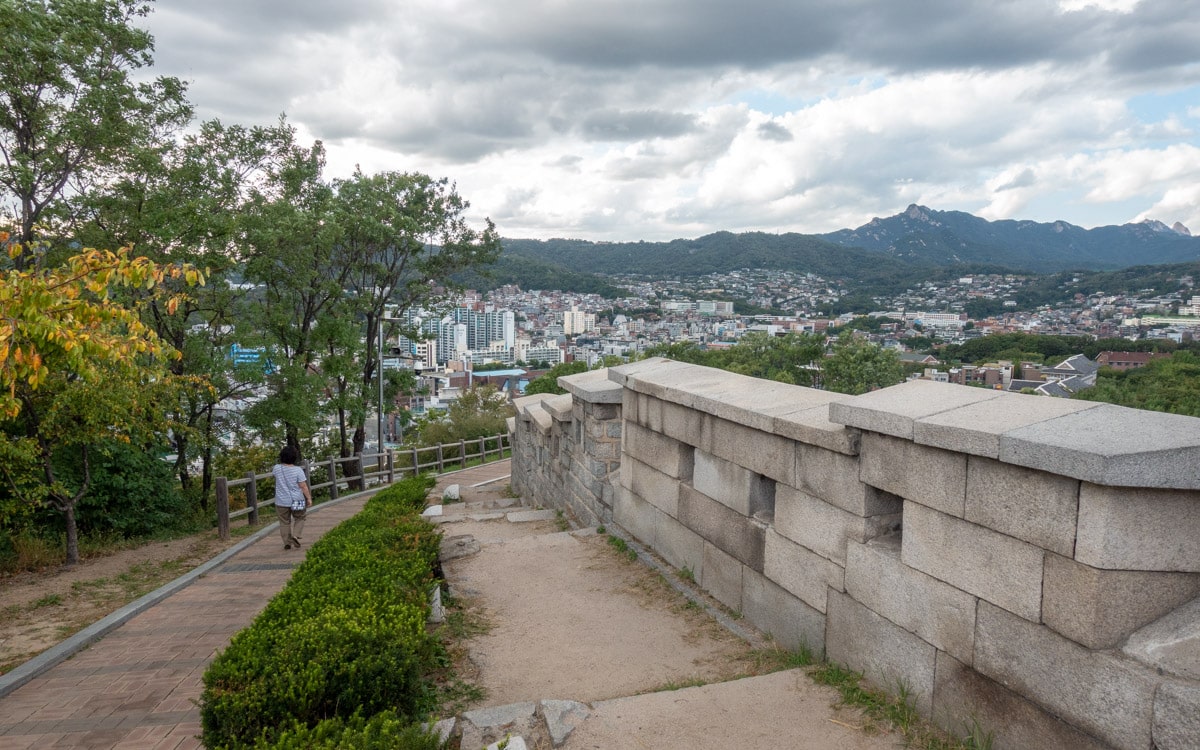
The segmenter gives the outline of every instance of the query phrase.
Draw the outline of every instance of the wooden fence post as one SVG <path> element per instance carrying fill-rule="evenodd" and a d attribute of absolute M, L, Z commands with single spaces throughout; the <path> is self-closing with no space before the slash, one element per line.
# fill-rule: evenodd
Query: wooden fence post
<path fill-rule="evenodd" d="M 395 482 L 395 463 L 394 450 L 391 448 L 387 448 L 387 473 L 388 483 L 390 484 Z"/>
<path fill-rule="evenodd" d="M 444 458 L 443 445 L 439 443 L 436 449 L 436 456 L 438 471 L 439 474 L 444 473 Z"/>
<path fill-rule="evenodd" d="M 248 516 L 249 519 L 248 523 L 252 526 L 257 525 L 259 521 L 257 495 L 257 481 L 255 473 L 252 470 L 247 473 L 248 482 L 246 491 L 247 505 L 250 509 Z"/>
<path fill-rule="evenodd" d="M 412 469 L 414 477 L 418 476 L 420 472 L 419 458 L 418 449 L 414 446 L 411 450 L 413 469 Z"/>
<path fill-rule="evenodd" d="M 336 459 L 332 457 L 329 459 L 327 472 L 330 483 L 330 496 L 332 500 L 338 499 L 338 489 L 337 466 Z"/>
<path fill-rule="evenodd" d="M 216 480 L 216 500 L 218 520 L 218 532 L 220 540 L 225 540 L 229 539 L 229 501 L 227 479 L 219 476 Z"/>
<path fill-rule="evenodd" d="M 479 455 L 480 457 L 481 463 L 487 463 L 486 437 L 482 437 L 479 439 L 480 447 L 480 451 Z"/>
<path fill-rule="evenodd" d="M 460 464 L 460 468 L 465 469 L 467 465 L 466 447 L 465 440 L 461 439 L 459 441 Z"/>
<path fill-rule="evenodd" d="M 356 457 L 357 471 L 359 477 L 360 485 L 359 490 L 365 490 L 367 486 L 366 482 L 364 456 L 360 451 L 355 456 Z"/>

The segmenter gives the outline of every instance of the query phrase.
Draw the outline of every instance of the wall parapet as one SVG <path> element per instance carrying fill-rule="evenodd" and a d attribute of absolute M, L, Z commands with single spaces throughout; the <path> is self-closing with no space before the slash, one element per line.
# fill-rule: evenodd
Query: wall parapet
<path fill-rule="evenodd" d="M 569 396 L 520 398 L 514 426 L 514 486 L 544 505 L 567 508 L 584 522 L 617 524 L 677 568 L 687 569 L 704 590 L 789 647 L 805 646 L 864 673 L 884 689 L 903 683 L 919 709 L 952 730 L 973 719 L 994 732 L 996 748 L 1062 747 L 1176 750 L 1200 746 L 1200 419 L 920 381 L 854 397 L 765 381 L 695 365 L 652 359 L 560 379 Z"/>

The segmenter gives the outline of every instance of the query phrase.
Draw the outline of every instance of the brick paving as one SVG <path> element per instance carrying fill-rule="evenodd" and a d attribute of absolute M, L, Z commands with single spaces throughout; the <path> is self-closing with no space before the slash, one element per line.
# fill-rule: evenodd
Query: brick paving
<path fill-rule="evenodd" d="M 22 750 L 50 748 L 120 748 L 126 750 L 182 750 L 200 748 L 200 717 L 196 703 L 202 691 L 202 674 L 213 657 L 228 644 L 234 634 L 248 625 L 288 580 L 294 567 L 302 561 L 304 551 L 283 551 L 278 534 L 272 531 L 196 581 L 132 618 L 91 645 L 0 699 L 0 750 Z M 366 495 L 312 510 L 305 526 L 305 549 L 333 527 L 362 509 Z M 505 476 L 511 470 L 506 460 L 439 477 L 439 488 L 456 482 L 465 486 Z"/>

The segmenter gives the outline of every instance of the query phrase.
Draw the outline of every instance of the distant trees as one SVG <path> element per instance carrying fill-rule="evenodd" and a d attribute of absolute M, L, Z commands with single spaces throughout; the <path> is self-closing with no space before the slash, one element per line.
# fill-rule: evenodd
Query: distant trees
<path fill-rule="evenodd" d="M 1100 369 L 1095 387 L 1081 391 L 1074 398 L 1081 400 L 1103 402 L 1143 409 L 1195 416 L 1200 416 L 1200 355 L 1189 351 L 1175 353 L 1170 357 L 1151 360 L 1143 367 L 1123 372 L 1106 368 Z"/>
<path fill-rule="evenodd" d="M 903 382 L 904 372 L 897 353 L 847 333 L 827 352 L 825 337 L 818 334 L 790 333 L 784 336 L 772 336 L 762 332 L 752 332 L 745 335 L 732 347 L 707 350 L 690 341 L 656 345 L 647 349 L 646 354 L 723 369 L 751 376 L 804 386 L 820 385 L 828 390 L 855 394 Z"/>
<path fill-rule="evenodd" d="M 864 339 L 848 335 L 840 338 L 833 347 L 831 354 L 821 362 L 821 381 L 827 390 L 855 395 L 897 384 L 904 380 L 904 371 L 896 351 L 883 348 Z"/>

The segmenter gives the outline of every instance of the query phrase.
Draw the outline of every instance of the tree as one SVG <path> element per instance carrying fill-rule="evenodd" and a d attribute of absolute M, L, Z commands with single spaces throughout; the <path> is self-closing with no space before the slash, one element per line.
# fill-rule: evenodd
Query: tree
<path fill-rule="evenodd" d="M 301 449 L 301 436 L 312 436 L 321 424 L 320 408 L 327 383 L 318 366 L 324 344 L 337 336 L 331 329 L 354 324 L 344 300 L 351 268 L 340 260 L 337 250 L 341 234 L 334 216 L 334 192 L 322 179 L 325 152 L 319 141 L 310 148 L 293 146 L 277 168 L 271 170 L 265 184 L 252 190 L 242 223 L 248 255 L 245 267 L 246 279 L 259 284 L 263 290 L 247 301 L 241 327 L 245 346 L 261 345 L 272 364 L 266 380 L 269 395 L 246 412 L 247 422 L 266 438 Z"/>
<path fill-rule="evenodd" d="M 528 382 L 523 395 L 531 395 L 544 393 L 561 395 L 566 393 L 565 389 L 558 385 L 558 377 L 572 375 L 588 371 L 587 363 L 582 360 L 578 360 L 568 363 L 559 363 L 542 375 Z"/>
<path fill-rule="evenodd" d="M 175 353 L 142 322 L 138 311 L 115 303 L 110 294 L 122 287 L 153 288 L 169 278 L 181 278 L 192 284 L 203 282 L 202 274 L 187 266 L 161 266 L 123 251 L 85 250 L 59 268 L 37 268 L 9 271 L 0 282 L 0 416 L 0 471 L 11 494 L 26 506 L 46 504 L 63 514 L 66 527 L 68 565 L 78 561 L 78 539 L 74 508 L 89 489 L 93 446 L 112 440 L 130 441 L 165 427 L 160 420 L 168 385 L 165 361 Z M 64 460 L 76 462 L 78 479 L 74 486 L 63 480 L 59 468 Z M 9 256 L 15 258 L 26 252 L 18 243 L 8 244 Z M 166 307 L 173 310 L 178 303 L 167 300 Z"/>
<path fill-rule="evenodd" d="M 799 385 L 811 385 L 816 371 L 810 366 L 822 357 L 824 350 L 824 337 L 815 334 L 789 333 L 783 336 L 774 336 L 760 332 L 752 332 L 743 336 L 734 347 L 715 353 L 722 368 L 746 375 Z"/>
<path fill-rule="evenodd" d="M 897 384 L 903 380 L 903 373 L 898 354 L 892 350 L 887 350 L 864 339 L 852 336 L 844 336 L 837 341 L 830 356 L 821 362 L 821 380 L 827 390 L 856 395 L 872 390 Z"/>
<path fill-rule="evenodd" d="M 267 171 L 275 168 L 294 144 L 294 130 L 282 121 L 271 127 L 245 128 L 209 120 L 177 142 L 173 140 L 145 154 L 135 173 L 126 174 L 101 190 L 76 197 L 72 213 L 76 218 L 74 237 L 89 247 L 135 246 L 157 263 L 188 261 L 205 268 L 212 283 L 181 298 L 174 314 L 166 311 L 158 300 L 148 299 L 145 322 L 183 356 L 169 363 L 172 374 L 204 379 L 211 387 L 188 389 L 170 410 L 178 427 L 170 432 L 176 459 L 174 470 L 185 492 L 193 488 L 192 465 L 200 463 L 199 503 L 206 508 L 212 485 L 214 451 L 218 443 L 215 409 L 222 400 L 246 396 L 263 378 L 262 366 L 239 365 L 230 358 L 230 346 L 239 343 L 236 331 L 243 291 L 229 281 L 241 281 L 235 263 L 243 250 L 238 222 L 249 191 L 262 184 Z"/>
<path fill-rule="evenodd" d="M 395 324 L 384 317 L 400 315 L 415 307 L 435 303 L 435 288 L 450 286 L 453 274 L 494 262 L 500 251 L 499 239 L 489 219 L 481 232 L 468 226 L 463 216 L 469 205 L 445 179 L 437 180 L 420 173 L 386 172 L 369 176 L 357 170 L 350 179 L 334 181 L 334 219 L 339 229 L 337 260 L 347 268 L 346 285 L 354 318 L 365 323 L 364 346 L 358 359 L 360 365 L 354 395 L 360 408 L 350 411 L 354 418 L 353 451 L 360 452 L 365 444 L 365 404 L 373 402 L 380 369 L 378 339 L 380 323 Z M 341 454 L 350 455 L 344 440 Z M 345 424 L 345 413 L 340 413 L 340 423 Z M 338 385 L 344 390 L 348 383 Z"/>
<path fill-rule="evenodd" d="M 39 262 L 35 253 L 46 248 L 34 242 L 39 226 L 52 214 L 66 191 L 85 192 L 93 183 L 121 170 L 121 163 L 143 146 L 154 143 L 162 132 L 177 129 L 189 120 L 192 112 L 184 97 L 184 85 L 176 79 L 163 77 L 136 83 L 134 73 L 152 64 L 153 37 L 130 24 L 150 11 L 146 0 L 1 0 L 0 11 L 0 129 L 0 185 L 16 200 L 11 213 L 17 224 L 16 242 L 21 251 L 13 260 L 22 269 Z"/>
<path fill-rule="evenodd" d="M 1171 357 L 1152 360 L 1143 367 L 1123 372 L 1106 368 L 1100 369 L 1095 387 L 1078 392 L 1074 399 L 1103 402 L 1143 409 L 1195 416 L 1200 416 L 1200 356 L 1192 352 L 1182 351 L 1174 353 Z"/>
<path fill-rule="evenodd" d="M 423 445 L 434 445 L 493 436 L 507 432 L 506 420 L 514 414 L 514 410 L 503 394 L 490 385 L 472 387 L 465 391 L 449 405 L 444 419 L 428 422 L 421 427 L 419 443 Z"/>

